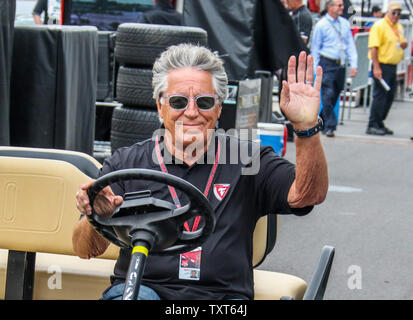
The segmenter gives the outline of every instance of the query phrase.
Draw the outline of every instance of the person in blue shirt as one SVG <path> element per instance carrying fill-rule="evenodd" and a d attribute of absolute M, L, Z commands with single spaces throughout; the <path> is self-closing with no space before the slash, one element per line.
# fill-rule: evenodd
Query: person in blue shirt
<path fill-rule="evenodd" d="M 311 47 L 311 53 L 314 58 L 314 65 L 323 67 L 323 78 L 321 91 L 323 108 L 321 113 L 324 123 L 324 133 L 329 137 L 334 137 L 338 120 L 334 112 L 334 108 L 341 91 L 344 87 L 346 62 L 350 64 L 349 76 L 354 78 L 357 74 L 357 53 L 349 22 L 344 18 L 339 16 L 343 13 L 344 6 L 342 0 L 326 0 L 326 6 L 327 14 L 315 25 Z"/>

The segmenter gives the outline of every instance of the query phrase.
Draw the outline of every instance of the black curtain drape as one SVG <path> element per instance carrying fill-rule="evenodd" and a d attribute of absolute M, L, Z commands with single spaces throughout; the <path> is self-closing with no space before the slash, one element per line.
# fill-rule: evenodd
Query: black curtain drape
<path fill-rule="evenodd" d="M 14 24 L 16 5 L 16 0 L 1 0 L 0 3 L 0 145 L 10 145 L 10 128 L 9 124 L 10 110 L 10 81 L 11 67 L 13 43 Z"/>
<path fill-rule="evenodd" d="M 228 75 L 231 80 L 241 80 L 253 77 L 256 70 L 267 70 L 273 72 L 286 66 L 289 56 L 296 55 L 302 50 L 308 51 L 287 11 L 279 0 L 185 0 L 183 13 L 185 25 L 201 27 L 208 32 L 208 43 L 211 49 L 217 51 L 220 55 L 224 55 Z"/>

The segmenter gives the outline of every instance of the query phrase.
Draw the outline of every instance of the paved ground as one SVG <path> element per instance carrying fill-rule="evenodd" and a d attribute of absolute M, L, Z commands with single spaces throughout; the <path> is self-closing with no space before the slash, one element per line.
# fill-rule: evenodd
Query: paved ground
<path fill-rule="evenodd" d="M 411 277 L 413 265 L 413 201 L 412 197 L 413 185 L 413 141 L 409 140 L 413 132 L 413 102 L 395 102 L 385 125 L 395 131 L 394 136 L 377 137 L 365 135 L 368 113 L 361 108 L 352 108 L 350 121 L 345 113 L 344 124 L 339 126 L 335 138 L 322 138 L 329 166 L 330 187 L 327 199 L 323 204 L 315 208 L 312 213 L 304 217 L 282 216 L 280 220 L 279 236 L 275 249 L 260 267 L 260 269 L 290 273 L 301 277 L 307 281 L 310 280 L 323 246 L 327 244 L 336 247 L 336 253 L 325 299 L 413 299 L 413 278 Z M 293 143 L 288 143 L 286 158 L 295 161 L 295 147 Z"/>

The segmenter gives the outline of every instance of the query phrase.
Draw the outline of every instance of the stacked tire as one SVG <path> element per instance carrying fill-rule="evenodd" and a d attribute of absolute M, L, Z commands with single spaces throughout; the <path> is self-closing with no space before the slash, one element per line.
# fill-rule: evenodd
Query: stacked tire
<path fill-rule="evenodd" d="M 111 134 L 111 144 L 112 152 L 118 148 L 151 138 L 154 131 L 160 127 L 156 103 L 152 96 L 152 66 L 158 56 L 169 46 L 184 43 L 189 43 L 207 46 L 207 32 L 200 28 L 180 26 L 142 24 L 134 23 L 126 23 L 119 25 L 116 36 L 115 53 L 115 59 L 119 66 L 116 77 L 116 101 L 123 105 L 114 109 L 112 117 Z"/>

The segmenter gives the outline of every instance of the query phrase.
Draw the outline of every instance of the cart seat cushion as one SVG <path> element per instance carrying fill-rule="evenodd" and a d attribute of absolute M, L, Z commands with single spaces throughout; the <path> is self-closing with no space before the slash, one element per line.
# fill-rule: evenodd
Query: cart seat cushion
<path fill-rule="evenodd" d="M 266 254 L 267 242 L 267 230 L 268 226 L 267 224 L 268 220 L 268 216 L 262 216 L 258 221 L 255 227 L 253 238 L 253 260 L 252 264 L 254 268 L 255 267 L 259 265 L 265 258 Z"/>
<path fill-rule="evenodd" d="M 300 301 L 303 298 L 307 285 L 305 281 L 298 277 L 292 275 L 281 273 L 267 271 L 261 270 L 254 270 L 254 287 L 255 293 L 254 300 L 278 300 L 284 297 L 290 297 Z"/>
<path fill-rule="evenodd" d="M 41 253 L 37 253 L 36 258 L 36 269 L 33 298 L 37 300 L 52 300 L 56 299 L 67 300 L 95 300 L 100 298 L 103 292 L 110 284 L 110 276 L 113 272 L 115 260 L 103 259 L 94 259 L 86 260 L 73 256 Z M 290 297 L 301 300 L 307 287 L 306 281 L 291 275 L 281 273 L 259 270 L 254 270 L 254 280 L 255 300 L 277 300 L 283 297 Z M 0 299 L 4 299 L 5 289 L 6 270 L 8 251 L 0 248 Z"/>

